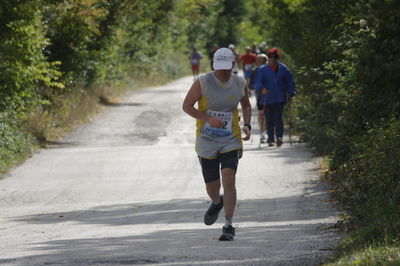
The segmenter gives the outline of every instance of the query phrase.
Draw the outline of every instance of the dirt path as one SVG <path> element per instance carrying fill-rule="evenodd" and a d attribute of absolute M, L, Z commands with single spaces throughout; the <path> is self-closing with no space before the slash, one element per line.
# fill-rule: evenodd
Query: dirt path
<path fill-rule="evenodd" d="M 236 241 L 226 243 L 214 240 L 219 236 L 223 221 L 222 216 L 215 225 L 207 227 L 202 222 L 204 212 L 209 205 L 194 148 L 194 120 L 181 112 L 181 103 L 193 79 L 187 77 L 166 85 L 132 93 L 121 103 L 109 107 L 90 124 L 78 128 L 66 138 L 37 154 L 0 181 L 0 264 L 9 265 L 123 265 L 144 264 L 167 265 L 317 265 L 329 255 L 340 235 L 331 227 L 337 222 L 337 212 L 330 202 L 326 186 L 319 179 L 319 160 L 313 157 L 303 144 L 285 145 L 280 148 L 259 148 L 256 122 L 253 118 L 254 134 L 253 141 L 245 144 L 244 158 L 240 161 L 237 178 L 238 202 L 234 223 L 238 225 Z"/>

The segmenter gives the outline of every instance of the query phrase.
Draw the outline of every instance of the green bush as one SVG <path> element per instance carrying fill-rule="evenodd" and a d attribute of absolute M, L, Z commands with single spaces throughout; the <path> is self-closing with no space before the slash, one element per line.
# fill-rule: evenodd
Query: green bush
<path fill-rule="evenodd" d="M 227 3 L 217 0 L 151 0 L 147 1 L 135 0 L 67 0 L 63 1 L 49 0 L 5 0 L 0 2 L 0 75 L 0 106 L 2 129 L 0 141 L 1 172 L 13 164 L 13 157 L 17 158 L 32 146 L 35 139 L 42 143 L 62 136 L 62 132 L 78 121 L 82 121 L 97 109 L 96 104 L 108 97 L 122 93 L 122 87 L 134 87 L 163 82 L 191 73 L 188 57 L 191 45 L 197 46 L 202 51 L 216 31 L 216 22 Z M 229 11 L 224 16 L 229 17 Z"/>
<path fill-rule="evenodd" d="M 319 155 L 328 155 L 330 162 L 330 170 L 340 198 L 351 219 L 352 231 L 359 242 L 382 242 L 400 237 L 399 230 L 399 180 L 400 158 L 397 149 L 399 141 L 400 97 L 400 27 L 400 7 L 397 1 L 371 0 L 366 1 L 348 0 L 322 1 L 314 0 L 264 0 L 260 1 L 247 1 L 246 6 L 251 6 L 252 13 L 246 15 L 253 20 L 245 25 L 258 27 L 270 45 L 276 45 L 290 55 L 293 63 L 291 67 L 296 76 L 298 92 L 293 106 L 294 120 L 294 128 L 299 132 L 301 139 L 308 142 Z"/>
<path fill-rule="evenodd" d="M 400 175 L 399 171 L 400 163 L 400 151 L 397 144 L 400 143 L 400 122 L 393 118 L 388 121 L 382 121 L 381 125 L 368 131 L 365 135 L 355 139 L 353 154 L 347 162 L 341 165 L 333 175 L 334 180 L 338 183 L 338 193 L 343 201 L 346 209 L 352 214 L 354 225 L 358 228 L 360 240 L 364 240 L 384 239 L 388 237 L 400 237 Z"/>
<path fill-rule="evenodd" d="M 0 112 L 0 173 L 4 173 L 6 171 L 11 167 L 19 163 L 29 155 L 30 155 L 36 143 L 35 139 L 28 133 L 25 133 L 23 129 L 18 125 L 17 121 L 13 120 L 12 116 L 4 112 Z"/>
<path fill-rule="evenodd" d="M 2 32 L 0 40 L 0 70 L 2 74 L 0 77 L 0 111 L 9 110 L 13 110 L 17 116 L 22 116 L 36 106 L 45 102 L 43 96 L 47 88 L 54 87 L 59 88 L 64 85 L 56 82 L 60 74 L 57 70 L 57 62 L 48 62 L 42 52 L 48 44 L 48 40 L 45 36 L 45 27 L 41 11 L 41 1 L 37 0 L 21 1 L 16 1 L 6 0 L 0 2 L 0 32 Z"/>

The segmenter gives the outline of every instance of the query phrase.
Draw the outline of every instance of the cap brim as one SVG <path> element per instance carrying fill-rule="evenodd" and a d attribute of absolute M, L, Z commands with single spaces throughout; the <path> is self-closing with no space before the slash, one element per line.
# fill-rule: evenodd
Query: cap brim
<path fill-rule="evenodd" d="M 233 62 L 219 61 L 213 61 L 213 69 L 216 70 L 231 70 L 233 66 Z"/>

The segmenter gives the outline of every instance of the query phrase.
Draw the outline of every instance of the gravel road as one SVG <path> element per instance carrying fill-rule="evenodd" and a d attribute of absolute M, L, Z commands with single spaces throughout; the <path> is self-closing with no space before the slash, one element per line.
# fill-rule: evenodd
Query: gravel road
<path fill-rule="evenodd" d="M 259 147 L 254 107 L 252 140 L 246 143 L 237 176 L 238 204 L 234 220 L 238 227 L 235 242 L 221 242 L 217 240 L 223 224 L 223 215 L 213 226 L 207 226 L 202 223 L 203 215 L 209 204 L 194 147 L 194 119 L 181 112 L 181 103 L 192 82 L 192 77 L 186 77 L 163 86 L 132 92 L 119 103 L 110 105 L 89 124 L 80 126 L 63 139 L 42 150 L 0 180 L 0 265 L 133 265 L 137 264 L 154 265 L 318 265 L 332 254 L 332 249 L 341 237 L 334 227 L 338 219 L 338 212 L 330 199 L 329 189 L 320 179 L 320 159 L 314 158 L 304 144 L 297 143 L 291 146 L 287 142 L 280 148 Z"/>

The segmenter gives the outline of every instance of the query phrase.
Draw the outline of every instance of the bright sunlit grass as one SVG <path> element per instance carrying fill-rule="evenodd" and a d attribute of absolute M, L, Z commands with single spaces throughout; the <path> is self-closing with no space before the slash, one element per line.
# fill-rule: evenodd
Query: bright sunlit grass
<path fill-rule="evenodd" d="M 346 255 L 344 255 L 339 258 L 334 262 L 326 264 L 326 266 L 356 265 L 394 265 L 400 265 L 400 244 L 394 245 L 373 245 L 362 249 L 358 249 Z"/>

